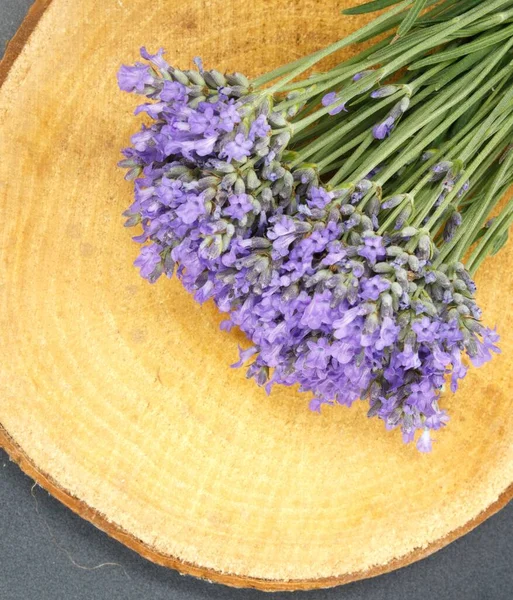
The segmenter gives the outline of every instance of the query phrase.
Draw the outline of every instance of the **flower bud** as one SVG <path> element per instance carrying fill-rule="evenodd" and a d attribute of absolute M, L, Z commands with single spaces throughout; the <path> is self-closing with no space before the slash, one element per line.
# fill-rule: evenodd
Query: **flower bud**
<path fill-rule="evenodd" d="M 371 417 L 376 416 L 379 412 L 382 406 L 382 405 L 381 401 L 377 400 L 370 406 L 370 407 L 367 413 L 367 417 Z"/>
<path fill-rule="evenodd" d="M 231 86 L 225 86 L 220 88 L 220 92 L 225 95 L 240 98 L 247 94 L 247 88 L 242 86 L 233 85 Z M 249 103 L 247 97 L 243 98 L 246 102 L 244 103 Z"/>
<path fill-rule="evenodd" d="M 182 175 L 190 173 L 190 169 L 188 167 L 179 165 L 175 165 L 166 169 L 166 171 L 165 176 L 169 179 L 174 179 Z"/>
<path fill-rule="evenodd" d="M 276 152 L 280 151 L 286 147 L 290 140 L 291 135 L 289 131 L 283 131 L 274 137 L 272 143 L 272 149 Z"/>
<path fill-rule="evenodd" d="M 399 256 L 403 254 L 403 250 L 401 247 L 397 246 L 390 246 L 386 248 L 386 255 L 390 257 L 395 257 Z"/>
<path fill-rule="evenodd" d="M 308 288 L 312 287 L 316 285 L 322 281 L 326 280 L 332 276 L 332 272 L 328 269 L 321 269 L 305 280 L 305 287 Z"/>
<path fill-rule="evenodd" d="M 432 250 L 432 245 L 430 237 L 428 234 L 420 235 L 417 245 L 417 255 L 420 260 L 427 260 L 430 258 Z"/>
<path fill-rule="evenodd" d="M 379 321 L 376 313 L 374 312 L 367 316 L 364 323 L 363 332 L 366 334 L 372 334 L 379 326 Z"/>
<path fill-rule="evenodd" d="M 124 226 L 127 227 L 132 227 L 139 224 L 141 222 L 142 218 L 140 213 L 138 213 L 131 215 L 125 211 L 122 216 L 128 216 L 129 218 L 125 221 Z"/>
<path fill-rule="evenodd" d="M 297 181 L 301 181 L 301 183 L 306 184 L 313 182 L 316 178 L 315 172 L 313 168 L 302 168 L 296 169 L 293 173 L 293 178 Z"/>
<path fill-rule="evenodd" d="M 368 201 L 368 202 L 366 206 L 365 205 L 365 210 L 366 214 L 370 217 L 379 215 L 380 206 L 380 202 L 378 197 L 374 196 Z"/>
<path fill-rule="evenodd" d="M 412 209 L 411 205 L 406 205 L 401 211 L 399 215 L 396 220 L 394 228 L 398 230 L 402 229 L 410 217 L 412 213 Z M 404 234 L 405 229 L 402 233 L 403 237 L 409 237 L 409 234 Z M 405 228 L 409 230 L 414 228 Z M 416 229 L 415 232 L 416 234 Z M 410 234 L 413 235 L 415 234 Z"/>
<path fill-rule="evenodd" d="M 410 104 L 410 100 L 406 95 L 394 106 L 390 112 L 390 116 L 395 120 L 396 120 L 406 112 Z"/>
<path fill-rule="evenodd" d="M 225 86 L 227 82 L 225 77 L 217 70 L 203 71 L 203 77 L 207 86 L 213 89 L 216 89 L 220 87 Z"/>
<path fill-rule="evenodd" d="M 219 235 L 212 236 L 208 236 L 204 239 L 200 245 L 199 252 L 202 256 L 210 260 L 214 260 L 218 258 L 222 251 L 222 237 Z"/>
<path fill-rule="evenodd" d="M 184 72 L 190 82 L 194 85 L 200 86 L 204 86 L 205 85 L 205 81 L 201 74 L 197 71 L 193 70 L 188 70 Z"/>
<path fill-rule="evenodd" d="M 178 69 L 172 67 L 171 72 L 173 79 L 186 86 L 188 86 L 190 82 L 189 83 L 189 79 L 186 74 L 182 71 Z"/>
<path fill-rule="evenodd" d="M 462 292 L 468 291 L 467 284 L 461 279 L 455 279 L 453 282 L 453 286 L 455 290 Z"/>
<path fill-rule="evenodd" d="M 443 233 L 443 239 L 446 243 L 452 240 L 456 231 L 461 224 L 463 219 L 461 213 L 454 211 L 451 215 L 447 221 L 444 228 Z"/>
<path fill-rule="evenodd" d="M 449 278 L 440 270 L 436 270 L 438 271 L 433 271 L 434 274 L 436 279 L 436 282 L 443 287 L 443 288 L 448 289 L 452 286 L 451 285 Z"/>
<path fill-rule="evenodd" d="M 361 216 L 360 227 L 362 231 L 362 232 L 369 231 L 373 231 L 374 227 L 372 221 L 367 215 L 363 214 Z"/>
<path fill-rule="evenodd" d="M 248 190 L 252 190 L 257 189 L 260 185 L 261 183 L 253 169 L 250 169 L 246 172 L 245 177 L 245 185 Z"/>
<path fill-rule="evenodd" d="M 214 199 L 218 191 L 214 188 L 210 187 L 203 191 L 202 195 L 205 203 L 209 202 Z"/>
<path fill-rule="evenodd" d="M 372 268 L 372 269 L 375 273 L 382 274 L 394 272 L 394 267 L 390 263 L 384 262 L 379 262 L 381 263 L 376 263 Z"/>
<path fill-rule="evenodd" d="M 234 191 L 237 195 L 245 193 L 246 189 L 245 190 L 245 185 L 243 180 L 241 177 L 237 177 L 237 178 L 234 184 Z"/>
<path fill-rule="evenodd" d="M 133 158 L 128 158 L 130 159 L 124 159 L 118 162 L 117 165 L 122 168 L 125 168 L 140 167 L 140 165 L 137 159 Z"/>
<path fill-rule="evenodd" d="M 380 313 L 382 318 L 387 317 L 391 317 L 393 313 L 393 299 L 391 295 L 387 293 L 383 293 L 380 298 L 381 302 Z"/>
<path fill-rule="evenodd" d="M 391 285 L 391 293 L 395 296 L 399 297 L 401 296 L 403 292 L 402 287 L 398 282 L 393 282 Z"/>
<path fill-rule="evenodd" d="M 387 198 L 382 202 L 381 207 L 383 209 L 389 209 L 394 208 L 397 206 L 405 199 L 406 195 L 404 194 L 401 194 L 393 196 Z"/>
<path fill-rule="evenodd" d="M 348 290 L 347 286 L 341 281 L 340 281 L 333 290 L 333 294 L 334 304 L 335 306 L 339 303 L 346 298 Z"/>
<path fill-rule="evenodd" d="M 230 173 L 226 175 L 222 178 L 221 185 L 221 189 L 226 190 L 231 190 L 236 181 L 237 181 L 238 177 L 236 173 Z"/>
<path fill-rule="evenodd" d="M 206 97 L 202 95 L 200 95 L 192 99 L 188 102 L 189 107 L 192 108 L 197 108 L 200 103 L 205 101 L 206 99 Z"/>
<path fill-rule="evenodd" d="M 263 115 L 267 117 L 271 113 L 273 104 L 272 99 L 271 97 L 267 96 L 266 95 L 259 105 L 257 111 L 257 116 Z"/>
<path fill-rule="evenodd" d="M 411 270 L 415 273 L 419 272 L 420 268 L 420 266 L 419 259 L 414 255 L 409 255 L 408 260 L 408 264 Z"/>
<path fill-rule="evenodd" d="M 208 187 L 212 187 L 217 186 L 218 182 L 219 182 L 219 178 L 214 176 L 208 176 L 202 178 L 198 180 L 198 189 L 200 190 L 204 190 L 208 188 Z"/>
<path fill-rule="evenodd" d="M 347 216 L 352 215 L 355 211 L 355 207 L 349 204 L 345 204 L 340 207 L 340 213 L 345 216 Z"/>
<path fill-rule="evenodd" d="M 387 428 L 392 429 L 396 427 L 400 422 L 402 417 L 402 409 L 398 407 L 392 411 L 388 417 L 386 417 L 386 421 L 385 421 Z"/>
<path fill-rule="evenodd" d="M 236 73 L 226 75 L 226 80 L 229 85 L 235 85 L 240 86 L 245 88 L 249 88 L 250 82 L 246 76 L 238 72 L 234 72 Z"/>
<path fill-rule="evenodd" d="M 369 191 L 373 186 L 373 182 L 367 179 L 362 179 L 356 183 L 355 189 L 357 190 L 365 193 Z"/>
<path fill-rule="evenodd" d="M 349 242 L 354 246 L 358 246 L 362 243 L 362 239 L 360 235 L 356 232 L 355 231 L 351 231 L 349 235 Z"/>
<path fill-rule="evenodd" d="M 450 170 L 453 165 L 452 161 L 441 161 L 433 166 L 431 169 L 433 176 L 432 174 L 431 180 L 436 181 L 440 179 Z"/>
<path fill-rule="evenodd" d="M 294 283 L 287 287 L 283 292 L 281 296 L 281 299 L 286 302 L 289 302 L 295 299 L 299 294 L 299 289 L 298 285 Z"/>
<path fill-rule="evenodd" d="M 376 99 L 379 98 L 384 98 L 392 95 L 401 89 L 400 87 L 395 85 L 386 85 L 375 90 L 370 94 L 372 98 Z"/>
<path fill-rule="evenodd" d="M 401 237 L 406 238 L 408 238 L 412 237 L 418 233 L 418 231 L 415 227 L 409 226 L 410 227 L 405 227 L 400 233 Z"/>
<path fill-rule="evenodd" d="M 287 125 L 287 121 L 283 114 L 280 112 L 276 111 L 269 113 L 268 120 L 271 126 L 281 128 L 281 127 L 285 127 Z"/>

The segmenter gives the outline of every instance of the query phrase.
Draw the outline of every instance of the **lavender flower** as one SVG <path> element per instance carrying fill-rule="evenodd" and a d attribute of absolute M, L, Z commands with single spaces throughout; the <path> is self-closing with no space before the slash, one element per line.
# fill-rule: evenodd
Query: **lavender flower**
<path fill-rule="evenodd" d="M 223 209 L 224 214 L 229 216 L 239 221 L 242 221 L 248 213 L 252 211 L 254 208 L 249 195 L 242 193 L 244 194 L 232 195 L 228 198 L 229 205 Z"/>
<path fill-rule="evenodd" d="M 331 92 L 327 94 L 322 98 L 322 106 L 326 107 L 337 104 L 329 112 L 330 115 L 335 115 L 343 111 L 347 111 L 344 103 L 338 103 L 340 102 L 336 92 Z"/>
<path fill-rule="evenodd" d="M 375 139 L 382 140 L 389 136 L 395 125 L 395 119 L 389 115 L 385 120 L 378 124 L 374 126 L 372 132 Z"/>
<path fill-rule="evenodd" d="M 129 92 L 133 92 L 134 91 L 142 93 L 146 85 L 151 85 L 154 81 L 148 66 L 140 63 L 133 66 L 127 66 L 123 65 L 118 72 L 118 84 L 121 90 Z"/>
<path fill-rule="evenodd" d="M 227 330 L 237 324 L 251 342 L 250 348 L 241 352 L 237 367 L 250 360 L 246 373 L 260 385 L 296 385 L 314 395 L 309 408 L 319 412 L 323 405 L 350 405 L 358 399 L 369 399 L 370 413 L 383 420 L 387 428 L 400 427 L 407 443 L 420 434 L 416 445 L 422 452 L 431 450 L 430 432 L 446 425 L 447 416 L 437 403 L 448 374 L 453 390 L 467 371 L 462 359 L 466 353 L 477 366 L 499 351 L 495 332 L 475 323 L 481 313 L 471 295 L 476 288 L 463 265 L 443 265 L 435 270 L 431 262 L 433 242 L 424 232 L 405 226 L 413 207 L 401 207 L 408 194 L 395 194 L 380 204 L 379 186 L 372 180 L 383 164 L 358 181 L 326 190 L 315 170 L 304 164 L 293 170 L 284 158 L 289 140 L 285 115 L 273 112 L 265 95 L 251 95 L 243 76 L 225 76 L 202 68 L 188 75 L 167 65 L 160 51 L 153 56 L 143 49 L 140 54 L 154 66 L 122 67 L 118 76 L 121 89 L 144 94 L 149 101 L 140 109 L 153 117 L 153 123 L 131 137 L 132 146 L 124 150 L 125 162 L 135 180 L 134 202 L 125 213 L 129 225 L 140 224 L 143 232 L 134 239 L 144 245 L 135 263 L 143 277 L 154 283 L 161 274 L 176 275 L 199 303 L 211 298 L 228 317 L 222 327 Z M 373 131 L 375 139 L 385 139 L 408 106 L 404 98 Z M 398 208 L 398 233 L 377 234 L 383 213 Z M 333 91 L 322 99 L 325 107 L 338 102 Z M 441 164 L 432 173 L 446 175 L 451 168 Z M 339 104 L 331 112 L 345 109 Z"/>

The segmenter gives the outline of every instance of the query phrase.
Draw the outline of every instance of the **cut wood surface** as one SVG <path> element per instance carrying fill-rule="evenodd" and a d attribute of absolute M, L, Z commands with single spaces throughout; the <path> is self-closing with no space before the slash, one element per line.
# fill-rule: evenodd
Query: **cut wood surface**
<path fill-rule="evenodd" d="M 269 397 L 239 370 L 233 370 L 240 334 L 219 331 L 221 316 L 212 304 L 198 306 L 177 281 L 160 280 L 154 287 L 141 279 L 132 264 L 138 250 L 120 214 L 131 202 L 132 189 L 115 163 L 137 125 L 132 113 L 138 99 L 118 91 L 115 76 L 120 63 L 134 63 L 140 46 L 167 48 L 169 61 L 185 68 L 199 54 L 207 67 L 241 71 L 251 76 L 323 46 L 357 27 L 364 18 L 341 17 L 339 10 L 355 2 L 260 0 L 256 2 L 143 0 L 38 0 L 0 65 L 0 205 L 0 323 L 0 442 L 29 475 L 80 515 L 150 559 L 191 574 L 227 584 L 272 590 L 326 587 L 385 572 L 424 557 L 472 528 L 513 497 L 513 331 L 511 327 L 513 243 L 481 268 L 478 295 L 488 325 L 498 326 L 503 353 L 481 369 L 472 370 L 456 394 L 442 397 L 452 419 L 445 430 L 437 433 L 432 454 L 424 455 L 401 443 L 400 432 L 386 432 L 381 421 L 366 418 L 366 404 L 324 409 L 321 416 L 308 411 L 308 397 L 286 387 L 276 388 Z"/>

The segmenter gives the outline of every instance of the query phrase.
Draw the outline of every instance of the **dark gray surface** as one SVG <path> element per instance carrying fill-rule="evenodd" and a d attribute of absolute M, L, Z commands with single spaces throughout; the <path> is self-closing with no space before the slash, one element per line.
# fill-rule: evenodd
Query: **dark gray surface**
<path fill-rule="evenodd" d="M 182 600 L 262 600 L 266 597 L 276 600 L 288 599 L 325 600 L 511 600 L 513 596 L 513 503 L 508 506 L 468 535 L 424 560 L 397 571 L 375 578 L 328 590 L 267 595 L 254 590 L 236 590 L 198 580 L 152 564 L 112 539 L 67 509 L 27 477 L 0 450 L 0 599 L 5 600 Z"/>
<path fill-rule="evenodd" d="M 5 48 L 5 45 L 14 34 L 18 28 L 33 0 L 0 0 L 0 57 L 2 56 Z"/>
<path fill-rule="evenodd" d="M 0 600 L 147 600 L 264 599 L 265 593 L 247 590 L 236 590 L 200 581 L 151 564 L 75 515 L 37 486 L 12 463 L 4 452 L 0 450 Z M 513 600 L 513 502 L 507 507 L 469 534 L 427 559 L 395 572 L 372 579 L 325 591 L 273 594 L 272 599 L 292 598 L 316 600 Z M 32 0 L 0 0 L 0 55 L 7 40 L 14 34 Z"/>

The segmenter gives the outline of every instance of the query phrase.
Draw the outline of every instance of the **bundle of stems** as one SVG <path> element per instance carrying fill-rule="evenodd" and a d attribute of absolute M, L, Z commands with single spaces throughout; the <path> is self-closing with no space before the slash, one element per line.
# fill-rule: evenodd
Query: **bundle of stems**
<path fill-rule="evenodd" d="M 499 169 L 508 155 L 513 132 L 513 55 L 513 1 L 446 0 L 441 2 L 373 2 L 348 10 L 345 14 L 361 14 L 396 4 L 394 8 L 350 36 L 326 48 L 256 78 L 252 83 L 254 88 L 274 82 L 269 90 L 281 99 L 276 104 L 276 110 L 289 110 L 292 135 L 288 148 L 295 152 L 290 164 L 292 168 L 307 163 L 318 171 L 324 184 L 330 189 L 360 180 L 374 169 L 387 165 L 374 179 L 375 188 L 362 199 L 358 208 L 363 208 L 373 194 L 389 195 L 408 192 L 410 197 L 384 220 L 383 232 L 408 201 L 414 204 L 407 222 L 424 228 L 435 236 L 442 251 L 439 261 L 462 261 L 476 241 L 480 240 L 467 263 L 470 273 L 474 273 L 487 255 L 497 252 L 507 239 L 507 230 L 513 219 L 510 205 L 503 206 L 500 215 L 483 230 L 487 219 L 513 180 L 510 159 Z M 388 34 L 384 39 L 324 72 L 296 81 L 306 71 L 330 55 L 351 44 L 365 41 Z M 440 161 L 452 162 L 451 173 L 458 173 L 459 181 L 439 206 L 433 210 L 445 186 L 442 181 L 433 183 L 431 169 Z M 406 117 L 399 109 L 394 124 L 394 135 L 385 140 L 375 139 L 374 123 L 384 122 L 401 100 L 409 104 Z M 453 211 L 460 212 L 462 222 L 452 240 L 447 242 L 439 235 L 442 225 Z M 321 104 L 323 95 L 334 92 L 334 97 L 328 107 Z M 472 192 L 464 195 L 458 192 L 472 180 Z M 341 105 L 345 108 L 333 117 L 329 114 Z M 428 9 L 420 16 L 419 7 Z M 361 95 L 370 89 L 375 93 Z"/>

